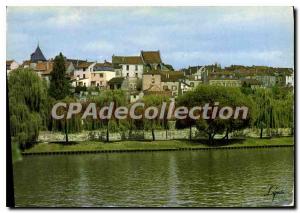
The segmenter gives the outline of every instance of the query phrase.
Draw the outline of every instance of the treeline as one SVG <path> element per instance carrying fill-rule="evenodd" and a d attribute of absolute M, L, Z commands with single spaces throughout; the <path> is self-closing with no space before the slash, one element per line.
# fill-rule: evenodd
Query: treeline
<path fill-rule="evenodd" d="M 83 130 L 101 131 L 106 133 L 106 140 L 110 141 L 110 133 L 116 132 L 132 134 L 136 130 L 152 131 L 152 140 L 155 140 L 155 130 L 169 130 L 169 123 L 166 117 L 149 120 L 147 119 L 140 119 L 136 120 L 129 117 L 119 120 L 115 118 L 109 119 L 93 119 L 90 117 L 85 120 L 81 119 L 81 114 L 75 115 L 70 119 L 55 120 L 51 116 L 51 110 L 53 105 L 57 102 L 62 102 L 69 103 L 78 101 L 74 97 L 70 92 L 70 80 L 65 76 L 64 56 L 61 54 L 55 58 L 50 87 L 31 69 L 19 69 L 10 73 L 8 81 L 9 93 L 9 105 L 10 127 L 12 142 L 19 145 L 23 150 L 36 141 L 40 130 L 61 131 L 66 135 L 66 141 L 68 141 L 68 133 L 73 132 L 79 132 Z M 196 127 L 198 131 L 207 135 L 207 138 L 213 145 L 215 134 L 224 134 L 224 140 L 228 139 L 229 133 L 247 128 L 259 128 L 261 131 L 261 138 L 263 129 L 290 128 L 293 135 L 294 109 L 294 95 L 292 89 L 275 87 L 270 89 L 253 89 L 249 87 L 233 88 L 215 87 L 207 85 L 200 85 L 199 87 L 180 96 L 176 100 L 176 106 L 185 106 L 189 108 L 196 106 L 202 106 L 207 103 L 211 105 L 217 102 L 219 107 L 226 106 L 236 107 L 237 106 L 247 106 L 249 109 L 247 119 L 202 119 L 194 120 L 188 117 L 183 120 L 176 120 L 176 129 L 190 128 L 190 139 L 192 138 L 191 131 L 192 127 Z M 115 108 L 119 106 L 125 106 L 130 107 L 125 92 L 120 90 L 105 90 L 100 92 L 97 96 L 87 96 L 87 101 L 83 103 L 83 108 L 87 107 L 89 103 L 96 103 L 97 107 L 101 108 L 109 105 L 112 101 Z M 142 111 L 148 107 L 154 106 L 161 109 L 163 102 L 170 103 L 170 96 L 150 95 L 142 97 L 146 108 L 138 108 L 137 113 L 142 115 Z M 67 113 L 63 111 L 59 113 Z"/>

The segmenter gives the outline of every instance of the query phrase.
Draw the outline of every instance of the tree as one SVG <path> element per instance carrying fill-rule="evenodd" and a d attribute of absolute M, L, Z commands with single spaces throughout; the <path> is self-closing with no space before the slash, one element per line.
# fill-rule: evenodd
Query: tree
<path fill-rule="evenodd" d="M 51 73 L 50 85 L 49 90 L 49 95 L 55 99 L 56 100 L 61 100 L 65 98 L 70 95 L 70 91 L 71 87 L 70 82 L 66 74 L 65 60 L 63 55 L 61 52 L 59 55 L 55 57 L 53 66 L 53 70 Z M 66 142 L 68 142 L 68 123 L 66 118 L 65 121 L 65 127 L 64 127 Z"/>
<path fill-rule="evenodd" d="M 18 143 L 21 149 L 25 149 L 37 140 L 40 129 L 44 127 L 43 122 L 47 115 L 47 109 L 46 105 L 47 97 L 47 88 L 46 84 L 33 70 L 29 69 L 18 69 L 12 72 L 11 71 L 8 81 L 9 106 L 10 126 L 10 131 L 13 143 Z"/>
<path fill-rule="evenodd" d="M 55 57 L 53 66 L 53 70 L 51 73 L 50 85 L 49 90 L 49 95 L 57 100 L 61 100 L 70 95 L 70 91 L 71 87 L 70 82 L 67 76 L 66 75 L 65 61 L 64 57 L 61 52 L 59 55 Z"/>
<path fill-rule="evenodd" d="M 278 129 L 279 128 L 293 128 L 293 123 L 294 119 L 293 114 L 294 110 L 293 105 L 294 102 L 293 97 L 294 97 L 293 93 L 290 89 L 274 87 L 274 88 L 261 89 L 257 89 L 252 96 L 258 111 L 254 124 L 256 127 L 260 129 L 260 138 L 262 138 L 264 129 L 270 130 L 272 128 Z M 270 131 L 267 132 L 271 133 Z"/>
<path fill-rule="evenodd" d="M 201 116 L 203 111 L 199 112 L 200 118 L 196 120 L 193 119 L 188 116 L 184 121 L 180 121 L 181 128 L 190 128 L 190 139 L 191 137 L 191 128 L 194 124 L 198 130 L 203 132 L 207 134 L 209 142 L 212 144 L 214 143 L 214 138 L 216 134 L 226 133 L 224 139 L 228 139 L 228 134 L 233 131 L 242 129 L 247 127 L 251 125 L 253 114 L 254 116 L 253 103 L 251 98 L 244 95 L 241 92 L 238 88 L 234 88 L 206 85 L 200 85 L 194 90 L 186 93 L 178 98 L 177 105 L 180 106 L 184 106 L 190 108 L 197 106 L 203 107 L 205 104 L 209 104 L 210 107 L 218 107 L 217 114 L 222 107 L 230 106 L 233 110 L 237 107 L 245 106 L 248 107 L 248 115 L 246 119 L 242 119 L 240 115 L 237 120 L 232 118 L 226 119 L 220 119 L 217 115 L 215 118 L 212 118 L 212 109 L 208 111 L 207 116 L 208 114 L 209 119 L 205 119 Z"/>

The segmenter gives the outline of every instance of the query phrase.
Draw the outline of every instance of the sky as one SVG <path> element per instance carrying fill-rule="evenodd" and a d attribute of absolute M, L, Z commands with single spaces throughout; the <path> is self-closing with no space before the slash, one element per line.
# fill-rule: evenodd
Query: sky
<path fill-rule="evenodd" d="M 176 69 L 192 66 L 220 63 L 222 67 L 234 64 L 251 66 L 256 65 L 261 65 L 279 67 L 293 67 L 294 61 L 294 34 L 293 11 L 292 7 L 7 7 L 7 43 L 6 58 L 21 62 L 30 58 L 30 54 L 34 51 L 38 43 L 46 58 L 54 58 L 60 51 L 69 58 L 75 58 L 101 62 L 105 60 L 111 61 L 112 55 L 139 55 L 141 50 L 160 50 L 161 56 L 164 63 L 171 64 Z"/>

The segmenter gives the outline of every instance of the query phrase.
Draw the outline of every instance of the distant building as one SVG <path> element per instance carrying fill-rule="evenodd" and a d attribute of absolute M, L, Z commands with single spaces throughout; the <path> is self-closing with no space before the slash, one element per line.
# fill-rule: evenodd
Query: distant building
<path fill-rule="evenodd" d="M 290 75 L 286 75 L 285 78 L 285 85 L 288 86 L 294 86 L 294 73 L 293 71 Z"/>
<path fill-rule="evenodd" d="M 107 83 L 109 87 L 109 89 L 114 90 L 120 89 L 124 89 L 125 87 L 124 85 L 125 81 L 124 83 L 125 78 L 123 77 L 116 77 L 114 78 L 113 78 L 107 82 Z"/>
<path fill-rule="evenodd" d="M 142 78 L 143 70 L 143 62 L 141 57 L 139 56 L 114 56 L 113 54 L 112 58 L 112 62 L 113 66 L 117 69 L 116 71 L 116 75 L 117 77 L 132 78 Z"/>
<path fill-rule="evenodd" d="M 110 63 L 106 61 L 103 63 L 97 63 L 95 64 L 91 73 L 91 86 L 95 86 L 101 88 L 99 89 L 107 88 L 108 84 L 107 85 L 108 81 L 115 77 L 116 77 L 115 72 L 111 63 Z"/>
<path fill-rule="evenodd" d="M 74 74 L 74 78 L 77 80 L 71 84 L 75 87 L 76 86 L 84 86 L 88 87 L 91 86 L 91 74 L 93 70 L 94 65 L 97 64 L 94 62 L 82 61 L 73 66 L 75 66 Z"/>
<path fill-rule="evenodd" d="M 30 57 L 30 61 L 33 63 L 35 63 L 39 61 L 46 61 L 46 59 L 43 54 L 39 46 L 39 43 L 35 51 L 35 52 L 32 53 Z"/>
<path fill-rule="evenodd" d="M 141 55 L 142 61 L 145 67 L 145 71 L 150 70 L 162 70 L 162 61 L 160 55 L 160 51 L 141 51 Z"/>
<path fill-rule="evenodd" d="M 153 70 L 151 71 L 145 72 L 143 75 L 143 90 L 146 94 L 150 92 L 168 92 L 172 95 L 170 96 L 176 97 L 181 94 L 180 84 L 180 80 L 185 78 L 184 77 L 184 73 L 183 72 L 175 71 L 170 71 L 162 72 Z"/>
<path fill-rule="evenodd" d="M 19 64 L 14 60 L 7 60 L 6 63 L 6 70 L 8 75 L 9 73 L 9 72 L 18 68 L 19 66 Z"/>
<path fill-rule="evenodd" d="M 242 85 L 242 84 L 241 80 L 237 79 L 210 79 L 209 81 L 209 85 L 219 86 L 230 87 L 241 87 Z"/>

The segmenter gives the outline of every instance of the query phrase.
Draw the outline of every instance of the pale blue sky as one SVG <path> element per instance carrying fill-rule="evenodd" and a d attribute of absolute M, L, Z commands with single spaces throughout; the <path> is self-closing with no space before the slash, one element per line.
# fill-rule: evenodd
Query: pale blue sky
<path fill-rule="evenodd" d="M 293 67 L 293 11 L 291 7 L 130 7 L 21 7 L 7 7 L 7 59 L 14 59 L 20 62 L 29 58 L 30 54 L 35 50 L 38 41 L 46 58 L 52 58 L 61 51 L 66 57 L 102 61 L 106 59 L 110 61 L 112 55 L 139 55 L 140 50 L 160 50 L 163 61 L 171 64 L 177 69 L 191 65 L 198 65 L 211 64 L 217 62 L 224 66 L 233 64 L 250 65 L 264 65 L 280 67 Z"/>

